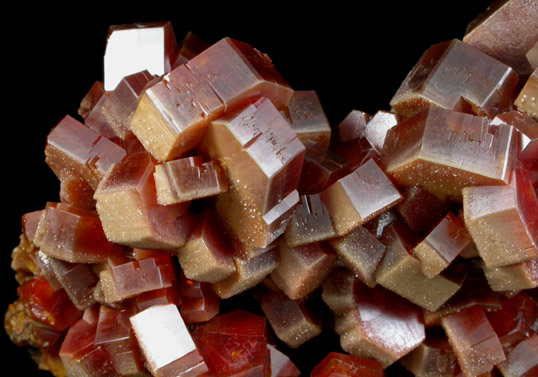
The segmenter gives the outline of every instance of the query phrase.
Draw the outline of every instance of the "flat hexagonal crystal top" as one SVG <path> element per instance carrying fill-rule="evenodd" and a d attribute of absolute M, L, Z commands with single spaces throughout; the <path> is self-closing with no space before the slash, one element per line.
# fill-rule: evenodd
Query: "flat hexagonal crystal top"
<path fill-rule="evenodd" d="M 114 25 L 109 28 L 104 59 L 104 87 L 106 91 L 112 91 L 124 77 L 147 69 L 151 74 L 160 76 L 170 71 L 177 55 L 177 44 L 172 24 L 168 22 L 156 22 L 154 23 L 140 23 L 128 25 Z"/>
<path fill-rule="evenodd" d="M 191 216 L 187 210 L 189 202 L 163 206 L 157 203 L 155 183 L 153 175 L 155 164 L 148 153 L 140 152 L 129 156 L 120 163 L 114 165 L 108 172 L 95 194 L 96 205 L 107 238 L 113 242 L 135 247 L 148 248 L 174 249 L 184 244 L 191 229 Z"/>
<path fill-rule="evenodd" d="M 202 359 L 181 316 L 177 307 L 172 304 L 153 306 L 131 317 L 130 321 L 135 334 L 152 376 L 163 377 L 181 376 L 188 375 L 190 369 L 196 367 L 200 368 L 200 373 L 207 371 Z"/>
<path fill-rule="evenodd" d="M 376 359 L 386 367 L 402 357 L 418 346 L 425 338 L 425 330 L 421 310 L 401 297 L 390 292 L 381 287 L 370 288 L 363 284 L 358 283 L 355 288 L 355 308 L 350 311 L 350 324 L 348 330 L 343 333 L 341 337 L 342 348 L 351 355 Z"/>
<path fill-rule="evenodd" d="M 394 206 L 403 198 L 390 180 L 374 161 L 371 159 L 351 173 L 335 182 L 321 193 L 321 198 L 327 209 L 331 217 L 335 229 L 338 235 L 344 235 L 350 232 L 355 228 Z"/>
<path fill-rule="evenodd" d="M 329 241 L 330 244 L 335 251 L 342 262 L 346 267 L 356 273 L 358 278 L 370 287 L 376 286 L 375 273 L 378 266 L 385 254 L 385 245 L 379 241 L 376 237 L 361 225 L 345 236 L 336 238 Z"/>
<path fill-rule="evenodd" d="M 43 253 L 59 259 L 74 263 L 96 263 L 105 261 L 113 251 L 115 245 L 108 241 L 103 231 L 102 224 L 96 212 L 80 209 L 66 204 L 49 202 L 40 220 L 34 241 Z"/>
<path fill-rule="evenodd" d="M 301 201 L 292 214 L 284 235 L 286 245 L 293 247 L 326 240 L 335 237 L 336 235 L 330 216 L 325 206 L 321 200 L 319 194 L 314 194 L 310 195 L 301 195 Z"/>
<path fill-rule="evenodd" d="M 422 270 L 428 278 L 432 278 L 446 268 L 472 241 L 471 237 L 462 221 L 450 212 L 428 233 L 428 234 L 414 249 L 414 253 L 421 262 Z"/>
<path fill-rule="evenodd" d="M 193 333 L 194 340 L 210 371 L 219 376 L 231 376 L 241 372 L 255 370 L 259 368 L 265 369 L 264 365 L 268 354 L 266 334 L 266 319 L 262 316 L 238 309 L 218 316 L 205 324 L 196 328 Z M 265 373 L 253 374 L 253 376 L 269 376 Z"/>
<path fill-rule="evenodd" d="M 299 139 L 305 146 L 307 154 L 319 154 L 323 155 L 328 151 L 331 135 L 331 128 L 319 99 L 315 91 L 295 91 L 290 99 L 284 112 L 288 119 L 292 129 L 297 135 Z"/>
<path fill-rule="evenodd" d="M 352 110 L 338 125 L 338 132 L 339 140 L 344 143 L 360 138 L 365 137 L 365 130 L 366 125 L 370 119 L 371 115 L 359 110 Z"/>
<path fill-rule="evenodd" d="M 292 348 L 296 348 L 313 338 L 321 333 L 321 322 L 314 317 L 313 314 L 305 304 L 291 299 L 283 293 L 268 290 L 263 294 L 261 302 L 261 307 L 267 319 L 278 338 Z"/>
<path fill-rule="evenodd" d="M 538 120 L 538 69 L 537 67 L 529 78 L 520 92 L 514 103 L 518 110 L 522 111 L 526 113 L 530 116 L 537 120 Z"/>
<path fill-rule="evenodd" d="M 430 279 L 422 272 L 421 263 L 412 253 L 413 248 L 416 244 L 417 235 L 413 233 L 401 221 L 395 221 L 385 229 L 381 241 L 387 245 L 385 255 L 375 273 L 377 283 L 416 304 L 430 311 L 436 310 L 460 289 L 465 275 L 457 271 L 447 271 Z"/>
<path fill-rule="evenodd" d="M 196 156 L 169 161 L 156 165 L 154 175 L 157 193 L 157 200 L 159 204 L 164 205 L 174 204 L 219 194 L 228 190 L 228 179 L 218 161 L 214 160 L 205 162 L 202 157 Z"/>
<path fill-rule="evenodd" d="M 205 138 L 204 143 L 208 153 L 213 158 L 219 158 L 225 164 L 228 175 L 238 190 L 245 191 L 245 195 L 249 196 L 262 214 L 265 214 L 298 186 L 305 153 L 305 148 L 284 118 L 268 98 L 261 98 L 239 112 L 228 115 L 214 121 L 211 125 Z"/>
<path fill-rule="evenodd" d="M 271 274 L 271 278 L 280 289 L 289 297 L 293 299 L 298 299 L 304 297 L 315 289 L 320 286 L 325 278 L 334 266 L 334 262 L 336 257 L 332 249 L 323 243 L 318 242 L 296 247 L 288 247 L 282 242 L 279 243 L 280 257 L 280 264 Z"/>
<path fill-rule="evenodd" d="M 538 4 L 532 1 L 518 0 L 501 0 L 493 3 L 488 9 L 469 24 L 463 42 L 468 44 L 512 67 L 520 75 L 525 75 L 533 71 L 525 55 L 538 39 Z"/>
<path fill-rule="evenodd" d="M 51 131 L 47 137 L 47 142 L 45 150 L 46 162 L 61 181 L 63 174 L 76 173 L 84 178 L 93 189 L 95 189 L 111 165 L 122 160 L 126 155 L 125 150 L 116 144 L 98 134 L 70 116 L 65 116 Z"/>
<path fill-rule="evenodd" d="M 311 377 L 328 377 L 335 376 L 344 377 L 348 376 L 377 377 L 383 377 L 384 375 L 382 364 L 372 359 L 361 358 L 337 352 L 330 352 L 311 372 Z"/>
<path fill-rule="evenodd" d="M 473 376 L 488 372 L 497 364 L 505 360 L 505 356 L 500 341 L 484 313 L 483 309 L 478 306 L 472 306 L 461 311 L 442 318 L 442 325 L 456 354 L 459 364 L 466 375 Z"/>
<path fill-rule="evenodd" d="M 405 117 L 409 117 L 429 106 L 441 107 L 450 110 L 460 110 L 471 111 L 478 115 L 484 115 L 490 118 L 494 117 L 497 113 L 508 110 L 511 104 L 513 90 L 518 81 L 518 76 L 513 69 L 480 51 L 456 39 L 455 39 L 431 46 L 423 55 L 419 61 L 409 73 L 392 99 L 390 103 L 395 112 Z"/>
<path fill-rule="evenodd" d="M 467 187 L 463 191 L 465 223 L 477 247 L 481 257 L 489 268 L 505 266 L 538 258 L 538 199 L 530 181 L 530 177 L 525 170 L 514 169 L 510 184 L 505 186 Z"/>
<path fill-rule="evenodd" d="M 400 184 L 404 186 L 420 185 L 441 198 L 450 198 L 461 201 L 461 188 L 468 186 L 487 185 L 508 183 L 514 158 L 517 156 L 517 134 L 513 127 L 506 125 L 491 126 L 486 118 L 435 108 L 429 108 L 395 126 L 388 132 L 381 158 L 382 165 L 386 167 L 385 171 Z"/>
<path fill-rule="evenodd" d="M 198 144 L 202 137 L 209 121 L 228 111 L 254 98 L 267 97 L 279 108 L 287 103 L 293 92 L 275 69 L 268 57 L 244 43 L 229 38 L 225 38 L 205 50 L 185 64 L 177 68 L 163 77 L 161 81 L 146 90 L 135 113 L 131 119 L 131 129 L 149 152 L 159 160 L 168 160 L 180 157 Z"/>

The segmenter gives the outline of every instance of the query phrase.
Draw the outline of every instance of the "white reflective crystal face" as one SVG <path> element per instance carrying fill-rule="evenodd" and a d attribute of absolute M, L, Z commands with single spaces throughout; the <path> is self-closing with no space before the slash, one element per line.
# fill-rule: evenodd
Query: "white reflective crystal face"
<path fill-rule="evenodd" d="M 114 89 L 124 76 L 147 70 L 154 75 L 163 75 L 165 72 L 165 29 L 162 27 L 144 27 L 142 28 L 134 28 L 115 30 L 111 33 L 108 39 L 106 49 L 104 60 L 104 90 L 109 91 Z"/>
<path fill-rule="evenodd" d="M 196 349 L 194 343 L 182 318 L 176 306 L 172 304 L 165 305 L 155 305 L 131 317 L 130 320 L 141 348 L 148 363 L 153 370 L 162 368 L 172 362 L 181 358 Z"/>

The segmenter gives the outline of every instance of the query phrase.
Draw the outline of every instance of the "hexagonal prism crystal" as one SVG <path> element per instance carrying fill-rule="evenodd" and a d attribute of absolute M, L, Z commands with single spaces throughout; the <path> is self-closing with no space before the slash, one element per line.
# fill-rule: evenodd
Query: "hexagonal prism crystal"
<path fill-rule="evenodd" d="M 321 198 L 327 209 L 330 215 L 335 229 L 338 235 L 346 235 L 358 226 L 368 221 L 383 212 L 396 205 L 403 198 L 390 180 L 374 161 L 370 159 L 354 171 L 334 183 L 321 193 Z"/>
<path fill-rule="evenodd" d="M 329 243 L 336 252 L 339 258 L 345 266 L 356 274 L 360 280 L 370 287 L 376 286 L 375 272 L 385 254 L 386 247 L 371 233 L 365 227 L 359 226 L 350 233 L 345 236 L 331 239 Z"/>
<path fill-rule="evenodd" d="M 461 219 L 449 212 L 426 236 L 414 249 L 414 253 L 421 262 L 421 268 L 426 277 L 431 278 L 437 275 L 442 271 L 472 242 L 472 238 L 466 229 Z"/>
<path fill-rule="evenodd" d="M 297 299 L 302 298 L 320 286 L 325 278 L 333 268 L 336 256 L 331 248 L 323 243 L 318 242 L 296 247 L 288 247 L 281 241 L 279 245 L 280 257 L 280 264 L 271 274 L 271 278 L 276 285 L 291 299 Z"/>
<path fill-rule="evenodd" d="M 442 325 L 455 352 L 459 363 L 465 375 L 478 375 L 488 372 L 497 364 L 505 360 L 505 356 L 500 341 L 486 317 L 482 308 L 478 306 L 472 306 L 461 311 L 442 318 Z"/>
<path fill-rule="evenodd" d="M 206 161 L 201 157 L 195 156 L 164 162 L 155 166 L 154 176 L 157 193 L 157 200 L 159 204 L 164 205 L 174 204 L 219 194 L 228 190 L 228 179 L 217 160 Z"/>
<path fill-rule="evenodd" d="M 525 55 L 538 39 L 538 5 L 534 2 L 530 2 L 523 0 L 503 0 L 494 3 L 468 25 L 463 41 L 467 44 L 476 48 L 510 66 L 520 75 L 530 74 L 532 69 Z"/>
<path fill-rule="evenodd" d="M 182 318 L 177 307 L 172 304 L 153 306 L 131 317 L 130 321 L 142 352 L 152 375 L 158 377 L 189 376 L 196 371 L 201 374 L 208 370 L 204 361 L 200 355 Z"/>
<path fill-rule="evenodd" d="M 131 116 L 132 116 L 138 104 L 138 98 L 146 87 L 155 77 L 146 70 L 131 74 L 122 78 L 118 84 L 107 96 L 105 101 L 100 105 L 100 110 L 107 123 L 122 140 L 132 136 L 129 125 Z"/>
<path fill-rule="evenodd" d="M 327 277 L 323 282 L 322 291 L 322 299 L 333 312 L 337 315 L 345 313 L 353 309 L 355 304 L 355 299 L 354 295 L 355 289 L 355 284 L 360 284 L 360 280 L 356 277 L 354 273 L 343 267 L 336 267 Z"/>
<path fill-rule="evenodd" d="M 323 241 L 337 236 L 328 212 L 318 193 L 311 195 L 301 195 L 301 201 L 292 214 L 289 222 L 283 237 L 287 246 L 294 247 L 316 242 Z"/>
<path fill-rule="evenodd" d="M 351 355 L 359 357 L 372 358 L 379 361 L 385 368 L 410 352 L 425 340 L 425 330 L 421 310 L 401 297 L 381 287 L 370 288 L 359 282 L 355 289 L 355 308 L 348 312 L 350 315 L 348 329 L 341 334 L 341 347 Z"/>
<path fill-rule="evenodd" d="M 178 54 L 173 66 L 174 69 L 183 64 L 187 63 L 191 59 L 209 47 L 210 45 L 206 42 L 201 39 L 196 35 L 190 31 L 189 31 L 178 45 Z"/>
<path fill-rule="evenodd" d="M 279 264 L 279 256 L 278 249 L 273 248 L 261 254 L 248 258 L 234 257 L 234 261 L 236 270 L 231 276 L 212 285 L 213 290 L 223 299 L 229 298 L 245 291 L 253 287 L 259 283 L 273 271 Z"/>
<path fill-rule="evenodd" d="M 538 259 L 535 259 L 500 267 L 484 267 L 484 273 L 492 290 L 497 292 L 510 291 L 516 292 L 522 290 L 536 288 L 538 285 Z"/>
<path fill-rule="evenodd" d="M 150 155 L 144 151 L 129 156 L 122 162 L 114 165 L 108 172 L 95 194 L 96 205 L 107 238 L 113 242 L 139 248 L 176 249 L 185 243 L 191 228 L 192 219 L 187 209 L 191 202 L 187 202 L 166 206 L 162 206 L 157 203 L 155 184 L 153 175 L 155 164 Z"/>
<path fill-rule="evenodd" d="M 95 303 L 94 295 L 94 290 L 98 280 L 97 276 L 94 274 L 90 265 L 83 263 L 70 263 L 52 257 L 48 259 L 57 280 L 65 290 L 77 308 L 82 311 L 86 310 Z"/>
<path fill-rule="evenodd" d="M 304 145 L 306 149 L 306 154 L 316 154 L 323 155 L 328 151 L 331 135 L 331 128 L 319 99 L 315 91 L 312 90 L 308 91 L 295 91 L 289 101 L 283 112 L 287 117 L 292 129 L 297 135 L 299 139 Z"/>
<path fill-rule="evenodd" d="M 538 200 L 527 171 L 520 169 L 514 169 L 510 184 L 503 186 L 467 187 L 463 191 L 465 223 L 478 249 L 480 255 L 488 268 L 501 267 L 538 258 Z"/>
<path fill-rule="evenodd" d="M 434 311 L 456 293 L 461 287 L 465 274 L 458 271 L 447 271 L 430 279 L 426 277 L 422 271 L 420 261 L 412 254 L 412 250 L 416 243 L 416 236 L 401 222 L 395 221 L 384 232 L 382 241 L 387 245 L 385 256 L 376 271 L 376 279 L 377 283 L 416 304 L 430 311 Z"/>
<path fill-rule="evenodd" d="M 338 133 L 340 142 L 344 143 L 360 138 L 365 137 L 365 133 L 366 125 L 370 119 L 371 115 L 359 110 L 352 110 L 338 125 Z"/>
<path fill-rule="evenodd" d="M 505 361 L 497 365 L 498 368 L 504 376 L 532 376 L 538 374 L 538 334 L 534 334 L 530 337 L 522 341 L 514 347 L 514 349 L 509 352 Z"/>
<path fill-rule="evenodd" d="M 186 244 L 179 249 L 178 257 L 183 271 L 188 278 L 202 282 L 215 283 L 228 277 L 234 273 L 235 267 L 233 260 L 234 250 L 232 242 L 221 232 L 222 227 L 216 214 L 208 209 L 206 209 L 199 214 L 196 225 Z"/>
<path fill-rule="evenodd" d="M 36 231 L 34 242 L 44 254 L 73 263 L 92 263 L 105 262 L 116 246 L 107 240 L 99 217 L 95 211 L 84 210 L 66 204 L 48 202 Z"/>
<path fill-rule="evenodd" d="M 268 290 L 263 295 L 261 301 L 261 307 L 272 328 L 275 332 L 276 336 L 291 348 L 296 348 L 300 346 L 320 334 L 322 330 L 320 321 L 314 317 L 313 313 L 308 308 L 305 304 L 291 299 L 283 293 Z"/>
<path fill-rule="evenodd" d="M 114 25 L 109 27 L 104 58 L 104 87 L 106 91 L 112 91 L 124 77 L 147 69 L 151 74 L 160 76 L 170 71 L 177 54 L 177 44 L 172 24 L 168 22 L 156 22 L 152 23 L 139 23 L 127 25 Z"/>
<path fill-rule="evenodd" d="M 98 134 L 70 116 L 65 116 L 51 131 L 47 137 L 47 143 L 45 149 L 46 162 L 51 168 L 57 177 L 61 180 L 63 175 L 76 173 L 87 181 L 91 188 L 95 190 L 111 165 L 122 160 L 126 155 L 125 150 L 116 144 Z"/>
<path fill-rule="evenodd" d="M 180 313 L 185 322 L 189 324 L 194 323 L 207 322 L 212 318 L 219 314 L 220 304 L 220 298 L 212 289 L 210 283 L 196 281 L 186 278 L 184 274 L 180 271 L 180 291 L 182 302 L 180 309 Z"/>
<path fill-rule="evenodd" d="M 461 202 L 461 189 L 466 186 L 489 185 L 503 185 L 508 183 L 513 162 L 517 154 L 518 137 L 514 128 L 507 125 L 491 126 L 489 121 L 485 118 L 437 108 L 429 108 L 406 120 L 389 130 L 382 153 L 381 162 L 386 172 L 402 186 L 410 186 L 419 185 L 443 199 L 447 197 Z"/>
<path fill-rule="evenodd" d="M 305 148 L 282 115 L 268 98 L 261 98 L 252 104 L 235 113 L 231 113 L 212 122 L 203 141 L 204 147 L 212 159 L 219 158 L 225 164 L 228 176 L 238 190 L 245 191 L 244 195 L 250 197 L 262 215 L 266 213 L 294 190 L 298 187 L 305 152 Z"/>
<path fill-rule="evenodd" d="M 317 194 L 332 184 L 337 180 L 348 174 L 351 170 L 351 163 L 346 159 L 330 150 L 324 156 L 314 155 L 305 155 L 298 188 L 299 193 L 307 195 L 310 194 Z"/>
<path fill-rule="evenodd" d="M 459 111 L 463 110 L 492 118 L 498 113 L 509 109 L 512 99 L 512 93 L 518 81 L 518 76 L 513 69 L 477 49 L 458 40 L 455 39 L 433 45 L 425 52 L 419 61 L 409 73 L 390 102 L 393 110 L 404 117 L 409 117 L 430 106 Z"/>
<path fill-rule="evenodd" d="M 387 132 L 393 127 L 400 121 L 400 116 L 394 113 L 389 112 L 380 110 L 373 115 L 365 126 L 365 137 L 376 152 L 381 153 L 383 147 Z"/>
<path fill-rule="evenodd" d="M 137 109 L 131 120 L 131 129 L 149 152 L 159 160 L 168 160 L 180 157 L 197 145 L 206 130 L 208 122 L 225 112 L 258 97 L 268 97 L 278 109 L 287 103 L 293 92 L 275 69 L 268 57 L 246 44 L 229 38 L 224 38 L 205 50 L 185 64 L 180 66 L 162 78 L 160 82 L 147 89 L 140 101 Z"/>

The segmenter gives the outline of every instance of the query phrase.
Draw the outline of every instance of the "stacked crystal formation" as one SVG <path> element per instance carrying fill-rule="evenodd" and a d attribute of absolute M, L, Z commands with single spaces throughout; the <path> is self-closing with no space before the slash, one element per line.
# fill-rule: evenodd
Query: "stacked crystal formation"
<path fill-rule="evenodd" d="M 36 349 L 39 367 L 58 376 L 177 376 L 298 376 L 301 372 L 282 351 L 300 348 L 324 331 L 338 335 L 341 347 L 326 350 L 325 357 L 309 372 L 311 376 L 380 376 L 402 373 L 419 376 L 536 376 L 538 372 L 538 91 L 538 3 L 519 0 L 497 2 L 471 25 L 463 41 L 456 39 L 431 45 L 407 76 L 391 101 L 391 111 L 381 110 L 372 115 L 355 109 L 339 124 L 331 127 L 315 91 L 293 91 L 266 55 L 246 43 L 227 38 L 210 45 L 190 33 L 178 45 L 170 22 L 111 26 L 106 50 L 104 83 L 97 81 L 82 100 L 77 118 L 67 115 L 49 133 L 45 149 L 46 162 L 60 180 L 60 202 L 23 215 L 21 241 L 11 255 L 20 298 L 7 309 L 4 327 L 14 343 Z M 222 302 L 250 293 L 257 307 L 221 310 Z"/>

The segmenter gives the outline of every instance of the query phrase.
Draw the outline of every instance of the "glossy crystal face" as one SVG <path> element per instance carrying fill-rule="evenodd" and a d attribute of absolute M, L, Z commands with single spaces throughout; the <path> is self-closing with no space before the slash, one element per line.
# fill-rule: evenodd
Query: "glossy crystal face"
<path fill-rule="evenodd" d="M 210 44 L 191 33 L 176 41 L 170 22 L 112 26 L 107 40 L 104 82 L 96 81 L 82 99 L 77 117 L 66 115 L 51 130 L 45 143 L 45 161 L 59 181 L 59 197 L 23 215 L 20 243 L 13 251 L 11 264 L 18 285 L 16 301 L 6 309 L 5 330 L 14 344 L 33 347 L 39 366 L 57 376 L 251 377 L 441 375 L 534 375 L 537 367 L 538 295 L 538 133 L 533 103 L 536 75 L 518 75 L 521 68 L 482 48 L 476 39 L 493 40 L 486 31 L 520 11 L 522 25 L 529 24 L 525 16 L 538 13 L 534 3 L 512 0 L 497 3 L 468 30 L 469 37 L 437 43 L 427 50 L 393 96 L 390 110 L 352 110 L 339 122 L 330 121 L 325 92 L 293 89 L 279 72 L 280 62 L 241 40 L 224 37 Z M 505 49 L 508 56 L 533 62 L 533 46 Z M 319 54 L 328 68 L 336 56 L 325 55 Z M 116 85 L 111 72 L 119 71 Z M 134 71 L 130 63 L 143 63 Z M 361 86 L 356 92 L 371 94 Z M 516 41 L 513 34 L 503 40 Z"/>

